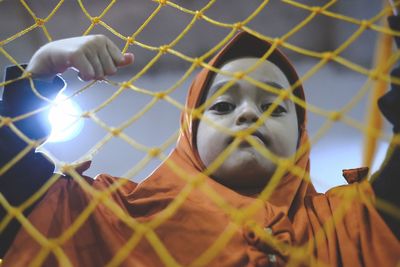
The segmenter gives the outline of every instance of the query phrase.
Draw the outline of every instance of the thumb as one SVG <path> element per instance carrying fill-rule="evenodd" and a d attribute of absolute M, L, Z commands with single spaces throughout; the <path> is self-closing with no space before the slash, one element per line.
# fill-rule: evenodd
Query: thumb
<path fill-rule="evenodd" d="M 132 53 L 126 53 L 123 55 L 123 59 L 119 62 L 118 61 L 117 67 L 124 67 L 129 65 L 133 63 L 134 59 L 134 54 Z"/>

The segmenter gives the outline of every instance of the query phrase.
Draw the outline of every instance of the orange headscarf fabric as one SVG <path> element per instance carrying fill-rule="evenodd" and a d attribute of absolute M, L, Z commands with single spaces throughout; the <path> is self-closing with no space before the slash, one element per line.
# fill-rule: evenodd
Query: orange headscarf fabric
<path fill-rule="evenodd" d="M 200 105 L 214 73 L 204 68 L 195 79 L 188 93 L 186 108 L 181 117 L 181 133 L 176 147 L 165 161 L 145 180 L 140 184 L 103 174 L 93 179 L 84 176 L 84 180 L 91 188 L 101 191 L 109 190 L 122 182 L 109 196 L 114 206 L 108 205 L 85 190 L 73 179 L 60 179 L 48 191 L 29 216 L 29 221 L 45 238 L 56 239 L 71 228 L 85 209 L 91 209 L 83 223 L 72 236 L 59 245 L 61 250 L 73 266 L 102 266 L 108 263 L 123 266 L 162 266 L 169 264 L 176 266 L 284 266 L 289 263 L 299 263 L 292 266 L 394 266 L 400 262 L 400 244 L 380 217 L 373 204 L 374 195 L 367 181 L 335 188 L 324 194 L 317 193 L 306 177 L 309 171 L 309 150 L 298 157 L 295 165 L 304 170 L 303 175 L 285 174 L 268 201 L 260 201 L 256 196 L 234 191 L 201 174 L 204 168 L 197 151 L 195 139 L 198 122 L 189 111 Z M 27 229 L 22 228 L 4 259 L 3 266 L 26 266 L 43 256 L 45 266 L 55 266 L 59 264 L 54 253 L 45 253 L 46 249 L 28 233 Z M 210 65 L 220 67 L 225 61 L 246 56 L 262 57 L 272 45 L 247 33 L 243 32 L 238 34 L 211 60 Z M 282 69 L 292 85 L 298 80 L 295 70 L 283 54 L 275 49 L 268 59 Z M 299 145 L 307 145 L 306 118 L 304 108 L 296 107 L 300 132 Z M 242 218 L 238 214 L 250 207 L 256 207 L 255 211 Z M 292 93 L 304 100 L 303 87 L 299 86 Z M 140 223 L 147 227 L 136 227 Z M 124 219 L 119 216 L 122 211 Z"/>

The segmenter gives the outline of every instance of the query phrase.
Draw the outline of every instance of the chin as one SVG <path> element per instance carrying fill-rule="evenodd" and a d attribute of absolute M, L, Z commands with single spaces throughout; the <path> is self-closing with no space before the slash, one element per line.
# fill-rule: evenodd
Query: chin
<path fill-rule="evenodd" d="M 260 154 L 254 149 L 238 151 L 231 156 L 226 162 L 227 168 L 234 170 L 235 173 L 239 173 L 243 174 L 247 173 L 249 175 L 254 173 L 254 176 L 272 176 L 277 166 L 270 160 L 266 158 Z"/>
<path fill-rule="evenodd" d="M 215 180 L 228 187 L 234 189 L 238 189 L 257 188 L 261 191 L 265 186 L 272 176 L 276 169 L 275 164 L 261 156 L 260 154 L 246 151 L 240 151 L 239 153 L 235 153 L 230 156 L 213 175 Z"/>

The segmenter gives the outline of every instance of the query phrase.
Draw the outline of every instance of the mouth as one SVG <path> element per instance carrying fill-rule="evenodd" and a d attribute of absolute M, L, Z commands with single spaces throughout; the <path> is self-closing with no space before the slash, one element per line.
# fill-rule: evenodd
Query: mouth
<path fill-rule="evenodd" d="M 265 137 L 257 130 L 257 132 L 256 130 L 253 134 L 252 132 L 252 136 L 256 138 L 256 139 L 260 139 L 258 140 L 265 145 L 263 146 L 267 146 L 267 141 Z"/>
<path fill-rule="evenodd" d="M 252 136 L 265 146 L 267 146 L 268 143 L 265 137 L 264 136 L 260 131 L 257 130 L 250 135 Z M 240 143 L 239 147 L 246 147 L 253 146 L 246 140 L 244 140 Z M 228 144 L 231 144 L 233 142 L 234 138 L 235 137 L 232 137 L 228 139 Z"/>

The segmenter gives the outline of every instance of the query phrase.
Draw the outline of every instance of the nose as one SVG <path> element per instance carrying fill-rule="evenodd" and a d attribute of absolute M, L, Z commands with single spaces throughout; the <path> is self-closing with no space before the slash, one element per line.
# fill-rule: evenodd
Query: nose
<path fill-rule="evenodd" d="M 243 107 L 241 111 L 236 120 L 236 124 L 238 125 L 245 124 L 252 124 L 256 122 L 259 118 L 259 114 L 256 108 L 250 105 L 245 105 L 247 106 Z"/>

